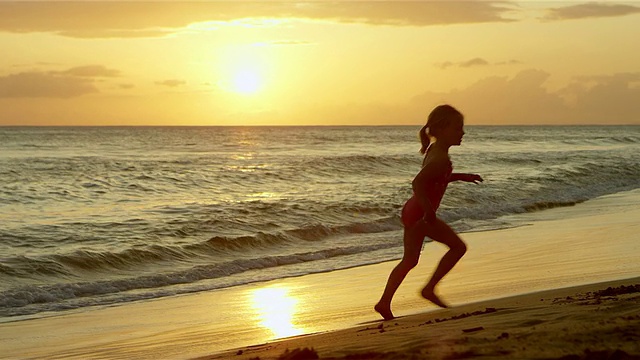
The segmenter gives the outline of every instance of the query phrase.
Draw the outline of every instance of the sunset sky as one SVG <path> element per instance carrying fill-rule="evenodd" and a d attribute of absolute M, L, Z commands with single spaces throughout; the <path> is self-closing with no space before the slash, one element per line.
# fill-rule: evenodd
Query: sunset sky
<path fill-rule="evenodd" d="M 640 124 L 640 1 L 608 1 L 594 2 L 572 1 L 413 1 L 323 1 L 97 2 L 0 2 L 0 125 L 394 125 L 423 123 L 431 107 L 448 102 L 463 111 L 469 124 Z"/>

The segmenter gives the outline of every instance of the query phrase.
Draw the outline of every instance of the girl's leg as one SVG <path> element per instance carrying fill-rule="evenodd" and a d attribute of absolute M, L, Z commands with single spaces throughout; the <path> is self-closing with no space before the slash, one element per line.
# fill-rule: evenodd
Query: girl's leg
<path fill-rule="evenodd" d="M 445 303 L 440 300 L 434 291 L 435 287 L 446 274 L 450 271 L 466 252 L 467 248 L 465 244 L 455 232 L 445 223 L 438 218 L 434 223 L 426 226 L 424 231 L 427 236 L 435 241 L 445 244 L 449 247 L 449 251 L 442 258 L 428 283 L 421 292 L 422 296 L 426 299 L 441 307 L 448 307 Z"/>
<path fill-rule="evenodd" d="M 423 228 L 415 225 L 409 229 L 405 228 L 403 237 L 404 249 L 403 258 L 390 273 L 385 289 L 381 298 L 374 308 L 377 312 L 381 314 L 386 321 L 394 318 L 391 309 L 391 302 L 394 295 L 400 285 L 410 270 L 414 268 L 418 263 L 419 258 L 424 238 Z"/>

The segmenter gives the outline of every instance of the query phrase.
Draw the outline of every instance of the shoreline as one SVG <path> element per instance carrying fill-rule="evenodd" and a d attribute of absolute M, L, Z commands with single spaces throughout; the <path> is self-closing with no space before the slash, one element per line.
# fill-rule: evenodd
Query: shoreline
<path fill-rule="evenodd" d="M 390 270 L 398 261 L 393 261 L 346 269 L 250 284 L 219 290 L 137 302 L 47 317 L 0 324 L 0 347 L 7 359 L 57 359 L 159 359 L 218 358 L 232 350 L 253 349 L 276 342 L 281 338 L 313 333 L 327 337 L 379 320 L 372 308 L 380 295 Z M 638 235 L 640 231 L 640 188 L 590 200 L 572 207 L 557 208 L 510 217 L 528 226 L 462 234 L 470 250 L 440 285 L 438 291 L 454 307 L 442 310 L 423 300 L 417 293 L 446 249 L 438 243 L 425 244 L 419 265 L 409 274 L 391 305 L 400 323 L 416 321 L 423 318 L 456 316 L 466 312 L 485 311 L 476 305 L 484 301 L 492 303 L 489 307 L 502 308 L 501 301 L 544 291 L 561 292 L 575 286 L 589 287 L 599 284 L 636 279 L 640 274 Z M 384 334 L 395 334 L 400 345 L 407 339 L 423 344 L 421 333 L 398 327 L 397 332 L 392 325 Z M 357 345 L 372 339 L 361 332 L 339 351 L 363 351 Z M 439 326 L 505 315 L 505 310 L 454 321 L 445 321 Z M 519 313 L 526 314 L 542 311 L 538 306 L 547 305 L 538 298 Z M 317 347 L 324 358 L 340 352 Z M 524 323 L 528 319 L 514 315 L 509 321 Z M 381 353 L 392 352 L 394 348 L 389 346 L 374 350 Z M 282 355 L 273 352 L 252 356 L 268 357 Z M 631 306 L 629 316 L 638 315 L 638 309 Z M 562 324 L 564 319 L 554 318 L 552 324 Z M 575 318 L 586 319 L 575 309 Z M 447 341 L 459 341 L 458 333 Z M 490 331 L 478 331 L 474 336 Z M 576 309 L 587 309 L 577 305 Z"/>
<path fill-rule="evenodd" d="M 194 358 L 194 360 L 241 359 L 278 359 L 282 358 L 303 359 L 302 353 L 317 355 L 321 359 L 394 359 L 405 358 L 420 359 L 497 358 L 530 359 L 640 359 L 640 277 L 542 291 L 533 293 L 476 302 L 452 308 L 398 317 L 392 320 L 377 320 L 334 331 L 296 336 L 271 342 L 233 349 L 206 356 Z M 562 334 L 562 340 L 557 340 L 556 334 Z"/>

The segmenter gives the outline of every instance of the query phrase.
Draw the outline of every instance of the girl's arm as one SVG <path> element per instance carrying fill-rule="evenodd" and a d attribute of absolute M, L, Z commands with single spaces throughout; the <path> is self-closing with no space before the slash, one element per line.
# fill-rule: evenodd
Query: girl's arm
<path fill-rule="evenodd" d="M 449 179 L 449 182 L 460 181 L 468 182 L 472 182 L 476 184 L 483 181 L 482 177 L 481 176 L 477 174 L 457 173 L 452 173 Z"/>

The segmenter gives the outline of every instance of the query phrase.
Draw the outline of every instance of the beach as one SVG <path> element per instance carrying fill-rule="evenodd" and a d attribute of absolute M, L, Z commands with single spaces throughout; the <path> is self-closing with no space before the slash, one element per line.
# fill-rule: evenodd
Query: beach
<path fill-rule="evenodd" d="M 561 360 L 640 359 L 640 66 L 640 49 L 629 34 L 640 32 L 640 0 L 634 1 L 113 1 L 13 1 L 0 1 L 0 44 L 5 48 L 0 74 L 0 360 L 411 359 L 556 359 Z M 425 218 L 427 227 L 404 228 L 414 220 Z"/>
<path fill-rule="evenodd" d="M 471 358 L 476 356 L 522 358 L 589 358 L 612 355 L 639 356 L 640 310 L 638 244 L 640 229 L 640 189 L 595 198 L 577 205 L 509 216 L 512 223 L 521 225 L 507 229 L 462 233 L 470 251 L 437 289 L 452 308 L 440 309 L 420 298 L 418 292 L 445 249 L 436 243 L 426 243 L 420 263 L 409 275 L 392 303 L 397 319 L 382 322 L 372 308 L 380 294 L 394 261 L 322 273 L 255 283 L 218 290 L 131 303 L 55 313 L 51 316 L 0 324 L 0 346 L 6 359 L 105 359 L 278 358 L 287 350 L 311 348 L 322 358 L 339 358 L 352 355 L 362 358 Z"/>
<path fill-rule="evenodd" d="M 244 347 L 220 354 L 202 357 L 197 359 L 310 359 L 314 358 L 331 359 L 467 359 L 471 358 L 494 359 L 640 359 L 640 278 L 631 279 L 559 289 L 459 306 L 449 309 L 402 317 L 388 321 L 378 321 L 339 331 L 300 337 L 254 346 Z"/>

